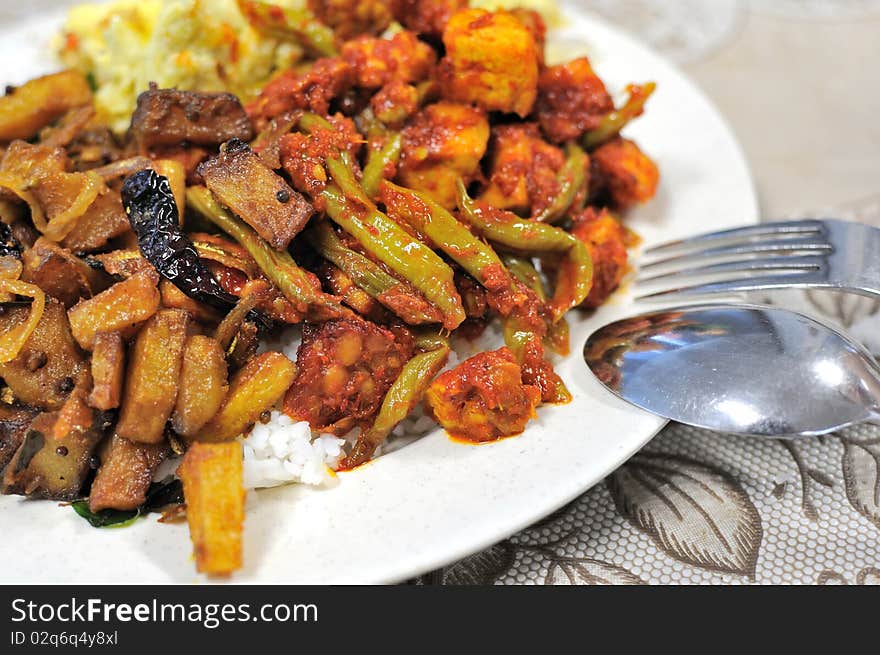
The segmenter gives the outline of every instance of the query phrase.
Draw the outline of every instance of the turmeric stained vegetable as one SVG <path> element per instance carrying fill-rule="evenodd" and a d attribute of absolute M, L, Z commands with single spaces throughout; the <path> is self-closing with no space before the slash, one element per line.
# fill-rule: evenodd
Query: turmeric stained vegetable
<path fill-rule="evenodd" d="M 119 417 L 115 430 L 117 435 L 133 441 L 145 443 L 159 443 L 163 438 L 165 424 L 174 408 L 180 381 L 179 377 L 188 320 L 188 314 L 182 310 L 166 309 L 158 312 L 143 327 L 136 338 L 129 356 L 129 363 Z"/>
<path fill-rule="evenodd" d="M 242 536 L 244 520 L 243 456 L 240 442 L 233 441 L 225 443 L 195 443 L 190 446 L 178 470 L 178 475 L 182 482 L 187 509 L 186 513 L 198 571 L 212 575 L 227 575 L 242 566 Z"/>
<path fill-rule="evenodd" d="M 231 379 L 226 397 L 217 413 L 192 437 L 197 441 L 217 442 L 230 440 L 247 431 L 263 412 L 272 408 L 290 386 L 296 374 L 296 366 L 280 352 L 266 352 L 252 358 Z"/>

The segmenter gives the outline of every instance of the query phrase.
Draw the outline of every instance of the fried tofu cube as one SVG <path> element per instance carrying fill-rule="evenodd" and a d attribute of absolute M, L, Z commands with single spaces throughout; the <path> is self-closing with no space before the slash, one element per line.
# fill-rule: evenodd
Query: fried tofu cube
<path fill-rule="evenodd" d="M 116 432 L 120 436 L 133 441 L 144 443 L 158 443 L 163 440 L 165 424 L 174 409 L 179 386 L 181 365 L 188 321 L 188 312 L 175 309 L 165 309 L 156 313 L 140 330 L 130 351 L 126 382 Z"/>
<path fill-rule="evenodd" d="M 522 215 L 536 214 L 551 204 L 562 189 L 557 174 L 565 162 L 565 156 L 562 150 L 545 142 L 542 138 L 536 125 L 532 123 L 500 125 L 494 129 L 490 143 L 490 163 L 489 184 L 481 195 L 481 200 L 500 209 L 507 209 Z"/>
<path fill-rule="evenodd" d="M 598 147 L 591 156 L 598 172 L 599 184 L 603 186 L 611 202 L 616 209 L 623 211 L 637 204 L 647 202 L 655 195 L 659 180 L 659 172 L 655 163 L 632 141 L 620 137 Z"/>
<path fill-rule="evenodd" d="M 252 424 L 256 422 L 263 412 L 271 409 L 291 385 L 296 374 L 296 366 L 280 352 L 266 352 L 252 358 L 233 376 L 225 399 L 219 411 L 195 436 L 196 441 L 219 442 L 231 440 L 247 431 Z"/>
<path fill-rule="evenodd" d="M 548 67 L 541 72 L 538 83 L 538 93 L 536 110 L 541 127 L 548 138 L 553 142 L 560 143 L 578 138 L 588 131 L 596 128 L 603 116 L 614 109 L 613 102 L 602 80 L 595 74 L 589 61 L 585 56 L 566 63 Z"/>
<path fill-rule="evenodd" d="M 533 33 L 511 13 L 502 11 L 491 13 L 481 9 L 466 9 L 456 13 L 449 19 L 443 34 L 446 55 L 440 64 L 440 77 L 445 97 L 458 102 L 473 103 L 487 110 L 515 113 L 524 118 L 531 111 L 537 95 L 538 63 Z"/>
<path fill-rule="evenodd" d="M 437 202 L 447 208 L 455 207 L 455 182 L 460 176 L 466 183 L 479 176 L 481 160 L 486 151 L 489 137 L 489 124 L 484 111 L 467 105 L 445 102 L 440 102 L 428 106 L 414 118 L 402 133 L 402 149 L 398 172 L 398 180 L 405 186 L 429 193 Z"/>
<path fill-rule="evenodd" d="M 588 207 L 584 212 L 574 217 L 571 232 L 575 237 L 584 242 L 591 257 L 593 266 L 593 283 L 589 294 L 581 306 L 593 309 L 603 304 L 620 283 L 626 273 L 628 257 L 626 246 L 626 233 L 624 227 L 606 210 L 599 211 Z"/>
<path fill-rule="evenodd" d="M 542 398 L 539 388 L 522 382 L 522 371 L 512 351 L 506 347 L 493 351 L 482 352 L 466 360 L 453 369 L 442 374 L 434 380 L 426 392 L 425 405 L 438 422 L 454 437 L 469 441 L 480 442 L 490 441 L 521 433 L 530 419 L 535 417 L 535 408 Z"/>
<path fill-rule="evenodd" d="M 242 538 L 244 519 L 243 457 L 241 444 L 237 440 L 224 443 L 195 443 L 190 446 L 177 472 L 182 482 L 191 539 L 194 547 L 197 571 L 211 575 L 227 575 L 242 566 Z"/>

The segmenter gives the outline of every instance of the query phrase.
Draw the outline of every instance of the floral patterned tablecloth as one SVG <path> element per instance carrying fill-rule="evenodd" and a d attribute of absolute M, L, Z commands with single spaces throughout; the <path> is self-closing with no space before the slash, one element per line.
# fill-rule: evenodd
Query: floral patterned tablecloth
<path fill-rule="evenodd" d="M 795 442 L 765 441 L 716 434 L 672 424 L 637 455 L 597 486 L 548 518 L 490 548 L 415 581 L 430 584 L 880 584 L 880 428 L 860 427 L 822 438 Z M 632 32 L 680 64 L 721 108 L 741 141 L 753 170 L 765 217 L 835 216 L 880 225 L 880 122 L 876 67 L 880 34 L 880 0 L 579 0 L 581 5 Z M 771 301 L 821 315 L 843 325 L 880 355 L 880 301 L 816 292 L 776 294 Z M 1 23 L 73 0 L 31 0 L 27 3 L 0 2 Z"/>
<path fill-rule="evenodd" d="M 792 442 L 746 439 L 672 424 L 631 460 L 590 491 L 546 519 L 488 549 L 418 580 L 427 584 L 880 584 L 880 429 L 862 426 L 822 438 Z M 880 41 L 880 0 L 581 0 L 582 5 L 632 32 L 678 62 L 699 83 L 730 121 L 752 166 L 765 218 L 832 216 L 880 225 L 880 129 L 876 117 L 880 104 L 875 65 Z M 848 328 L 874 352 L 880 354 L 880 301 L 825 292 L 785 293 L 759 298 L 828 318 Z"/>

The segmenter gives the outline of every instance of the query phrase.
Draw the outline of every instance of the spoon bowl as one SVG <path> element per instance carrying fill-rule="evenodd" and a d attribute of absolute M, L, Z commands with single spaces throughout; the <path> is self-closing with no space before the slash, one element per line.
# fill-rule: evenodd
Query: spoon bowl
<path fill-rule="evenodd" d="M 611 323 L 589 336 L 583 352 L 586 363 L 600 381 L 617 396 L 645 410 L 679 422 L 716 431 L 766 437 L 814 436 L 828 433 L 853 424 L 880 420 L 880 368 L 863 346 L 833 328 L 804 315 L 780 308 L 755 305 L 703 304 L 652 312 Z"/>

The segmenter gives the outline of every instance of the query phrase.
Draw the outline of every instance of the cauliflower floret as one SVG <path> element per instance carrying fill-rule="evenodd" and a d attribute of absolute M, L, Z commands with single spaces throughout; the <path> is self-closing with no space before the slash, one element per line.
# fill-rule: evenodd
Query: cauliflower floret
<path fill-rule="evenodd" d="M 361 36 L 345 43 L 342 48 L 342 56 L 355 71 L 358 85 L 367 89 L 377 89 L 393 81 L 398 81 L 407 83 L 418 82 L 428 77 L 432 70 L 436 61 L 436 55 L 430 46 L 418 40 L 417 36 L 412 32 L 402 31 L 387 39 L 376 38 Z"/>
<path fill-rule="evenodd" d="M 550 140 L 559 143 L 579 138 L 584 132 L 596 128 L 603 116 L 614 109 L 613 103 L 602 81 L 594 72 L 587 58 L 582 57 L 564 64 L 548 67 L 541 73 L 538 84 L 537 114 L 542 128 Z"/>
<path fill-rule="evenodd" d="M 617 138 L 599 147 L 591 154 L 597 174 L 597 188 L 599 193 L 605 192 L 615 208 L 623 211 L 636 204 L 647 202 L 655 195 L 659 179 L 659 172 L 655 163 L 632 141 L 621 138 Z"/>
<path fill-rule="evenodd" d="M 523 118 L 530 113 L 537 95 L 538 62 L 533 32 L 512 14 L 504 11 L 491 13 L 481 9 L 468 9 L 457 12 L 450 19 L 442 36 L 447 54 L 441 62 L 439 74 L 445 97 L 455 101 L 476 104 L 486 110 L 517 114 Z"/>
<path fill-rule="evenodd" d="M 606 210 L 597 211 L 593 208 L 588 208 L 573 219 L 572 234 L 586 245 L 593 264 L 593 283 L 590 293 L 583 303 L 582 307 L 593 308 L 601 306 L 618 286 L 626 273 L 628 257 L 626 246 L 626 234 L 622 225 Z"/>
<path fill-rule="evenodd" d="M 482 200 L 502 209 L 508 209 L 523 215 L 535 215 L 550 205 L 559 193 L 561 186 L 556 174 L 564 164 L 565 156 L 561 149 L 544 142 L 536 125 L 531 123 L 498 126 L 493 129 L 490 151 L 491 155 L 489 184 L 481 196 Z"/>
<path fill-rule="evenodd" d="M 462 177 L 467 183 L 479 175 L 480 161 L 485 153 L 489 136 L 489 126 L 485 111 L 470 106 L 446 102 L 430 105 L 419 113 L 403 131 L 402 150 L 398 176 L 400 182 L 405 186 L 428 192 L 439 203 L 448 208 L 454 207 L 456 178 Z"/>

